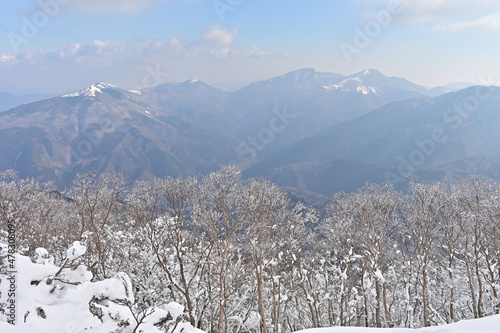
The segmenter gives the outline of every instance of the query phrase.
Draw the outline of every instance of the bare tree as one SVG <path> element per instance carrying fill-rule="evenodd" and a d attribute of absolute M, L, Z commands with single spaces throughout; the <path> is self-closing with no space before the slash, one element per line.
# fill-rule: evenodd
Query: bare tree
<path fill-rule="evenodd" d="M 297 203 L 293 208 L 287 220 L 287 227 L 284 233 L 284 240 L 286 244 L 283 257 L 286 262 L 285 268 L 291 271 L 289 278 L 288 284 L 295 301 L 305 303 L 309 312 L 308 316 L 303 313 L 299 304 L 294 304 L 300 316 L 294 330 L 302 329 L 306 327 L 306 319 L 314 327 L 320 327 L 320 303 L 318 297 L 318 292 L 315 281 L 316 268 L 321 264 L 318 258 L 320 251 L 320 244 L 317 238 L 317 233 L 313 231 L 313 224 L 317 222 L 317 212 L 313 209 L 301 203 Z"/>
<path fill-rule="evenodd" d="M 498 256 L 496 255 L 498 247 L 498 219 L 494 209 L 497 200 L 498 184 L 493 184 L 491 180 L 483 177 L 472 177 L 457 182 L 453 188 L 455 200 L 461 213 L 460 217 L 459 226 L 463 236 L 463 244 L 460 252 L 466 267 L 466 272 L 474 317 L 479 318 L 486 316 L 485 307 L 485 293 L 492 294 L 488 298 L 493 298 L 491 312 L 496 312 L 495 307 L 498 303 L 497 283 L 498 279 L 497 270 Z"/>
<path fill-rule="evenodd" d="M 176 263 L 175 268 L 179 273 L 179 281 L 174 284 L 184 297 L 192 325 L 196 327 L 195 310 L 195 301 L 193 298 L 195 294 L 192 290 L 193 284 L 199 282 L 202 278 L 200 275 L 203 271 L 205 263 L 205 248 L 197 252 L 200 242 L 192 238 L 196 235 L 189 231 L 190 226 L 188 225 L 187 214 L 191 198 L 192 190 L 196 184 L 196 179 L 190 179 L 184 180 L 167 178 L 160 183 L 160 188 L 161 194 L 167 204 L 167 208 L 169 215 L 173 218 L 169 224 L 170 243 L 173 249 Z M 194 262 L 191 271 L 189 271 L 188 262 L 190 261 Z M 173 274 L 167 272 L 169 279 L 173 282 Z"/>
<path fill-rule="evenodd" d="M 363 254 L 363 260 L 367 267 L 375 282 L 376 302 L 375 309 L 376 313 L 375 318 L 377 327 L 382 327 L 382 310 L 385 315 L 386 326 L 391 327 L 395 325 L 392 321 L 387 300 L 387 285 L 384 274 L 391 263 L 389 259 L 393 244 L 395 243 L 393 238 L 399 225 L 398 209 L 400 208 L 400 198 L 389 186 L 382 187 L 372 184 L 368 184 L 357 193 L 352 195 L 353 215 L 355 222 L 354 228 L 358 229 L 355 240 L 356 243 L 360 248 Z"/>
<path fill-rule="evenodd" d="M 350 276 L 356 274 L 353 270 L 356 270 L 355 262 L 363 257 L 356 253 L 357 248 L 356 239 L 360 238 L 355 235 L 358 230 L 355 226 L 352 201 L 350 196 L 343 193 L 335 194 L 333 201 L 327 207 L 327 217 L 321 227 L 321 231 L 327 240 L 324 247 L 334 249 L 333 255 L 335 256 L 337 268 L 340 278 L 340 283 L 338 305 L 338 311 L 332 315 L 338 317 L 336 324 L 342 326 L 347 326 L 348 324 L 350 294 L 352 290 L 351 285 L 351 281 L 358 279 Z M 358 318 L 364 317 L 364 326 L 369 326 L 369 317 L 367 313 L 368 309 L 367 298 L 363 297 L 364 302 L 363 315 L 358 314 Z"/>
<path fill-rule="evenodd" d="M 41 183 L 33 179 L 20 179 L 14 171 L 10 170 L 5 172 L 0 172 L 0 229 L 7 230 L 7 225 L 9 221 L 14 222 L 16 235 L 16 245 L 21 252 L 25 252 L 29 254 L 33 254 L 36 248 L 42 246 L 47 247 L 49 240 L 56 236 L 60 236 L 59 232 L 65 229 L 65 223 L 69 221 L 63 212 L 65 207 L 64 202 L 58 198 L 52 191 L 54 186 L 50 183 Z"/>
<path fill-rule="evenodd" d="M 481 238 L 485 245 L 482 247 L 486 262 L 488 281 L 491 288 L 493 298 L 492 303 L 493 309 L 492 313 L 499 314 L 500 312 L 500 297 L 499 293 L 500 283 L 500 199 L 500 185 L 498 181 L 492 182 L 494 181 L 488 180 L 489 187 L 488 195 L 486 199 L 487 218 L 484 225 L 484 230 L 483 237 Z"/>
<path fill-rule="evenodd" d="M 444 301 L 448 303 L 449 319 L 450 322 L 455 322 L 455 304 L 457 296 L 457 292 L 455 284 L 458 261 L 457 255 L 460 250 L 460 245 L 463 235 L 460 226 L 461 214 L 458 206 L 456 206 L 450 193 L 448 193 L 448 197 L 439 213 L 438 224 L 443 237 L 437 238 L 441 246 L 439 246 L 440 252 L 447 259 L 442 261 L 438 260 L 438 264 L 442 264 L 447 272 L 448 276 L 449 296 Z"/>
<path fill-rule="evenodd" d="M 246 190 L 249 213 L 248 214 L 249 227 L 247 231 L 247 241 L 249 245 L 252 256 L 254 272 L 257 283 L 258 307 L 258 311 L 260 315 L 260 329 L 262 333 L 267 333 L 266 320 L 266 313 L 264 303 L 264 272 L 274 264 L 277 258 L 277 252 L 280 246 L 281 233 L 285 230 L 287 214 L 289 203 L 288 197 L 281 189 L 265 180 L 257 180 L 251 179 L 246 183 L 247 190 Z M 276 309 L 275 301 L 272 308 Z M 277 319 L 275 315 L 273 319 Z"/>
<path fill-rule="evenodd" d="M 382 327 L 382 317 L 386 326 L 395 326 L 391 317 L 390 305 L 388 299 L 388 286 L 384 275 L 392 264 L 393 250 L 400 220 L 399 213 L 401 206 L 402 200 L 400 195 L 387 186 L 379 186 L 373 184 L 369 184 L 355 193 L 349 195 L 341 194 L 336 196 L 333 203 L 327 208 L 331 221 L 324 230 L 326 235 L 332 239 L 339 250 L 341 260 L 339 264 L 342 270 L 341 304 L 345 304 L 346 298 L 342 295 L 346 292 L 347 274 L 356 259 L 360 265 L 361 271 L 360 277 L 361 281 L 360 288 L 363 292 L 365 326 L 369 326 L 369 317 L 368 310 L 372 307 L 369 298 L 372 290 L 366 287 L 374 280 L 375 284 L 375 323 L 376 327 Z M 340 311 L 341 323 L 345 324 L 344 305 Z"/>
<path fill-rule="evenodd" d="M 112 228 L 116 226 L 117 222 L 118 203 L 123 200 L 123 197 L 127 188 L 125 180 L 121 175 L 116 175 L 104 174 L 98 175 L 94 172 L 86 174 L 78 175 L 74 180 L 72 188 L 68 191 L 68 195 L 74 202 L 78 216 L 80 229 L 79 234 L 80 238 L 88 237 L 87 243 L 87 252 L 90 258 L 89 267 L 94 274 L 94 278 L 108 278 L 108 273 L 109 263 L 113 248 L 117 244 L 112 244 L 108 241 L 109 237 L 112 233 Z M 95 256 L 93 260 L 91 256 Z"/>
<path fill-rule="evenodd" d="M 442 185 L 438 183 L 430 184 L 417 183 L 414 180 L 410 185 L 412 196 L 407 206 L 406 216 L 411 238 L 411 250 L 415 260 L 414 263 L 417 265 L 418 273 L 416 289 L 420 286 L 423 317 L 423 325 L 427 327 L 431 325 L 430 316 L 431 309 L 429 295 L 429 268 L 435 260 L 435 249 L 437 234 L 436 223 L 442 207 Z"/>
<path fill-rule="evenodd" d="M 218 282 L 218 300 L 217 331 L 221 333 L 227 330 L 226 306 L 230 300 L 246 282 L 248 277 L 252 272 L 251 259 L 246 251 L 243 237 L 248 227 L 249 202 L 246 201 L 245 189 L 242 185 L 239 176 L 239 170 L 235 167 L 224 167 L 223 169 L 211 173 L 203 178 L 196 188 L 193 209 L 193 221 L 212 244 L 213 249 L 209 258 L 209 263 Z"/>

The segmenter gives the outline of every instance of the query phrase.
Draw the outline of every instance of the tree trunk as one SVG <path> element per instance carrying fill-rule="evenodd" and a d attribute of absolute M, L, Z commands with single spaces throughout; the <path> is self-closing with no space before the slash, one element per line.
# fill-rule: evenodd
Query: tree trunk
<path fill-rule="evenodd" d="M 387 324 L 387 326 L 391 328 L 394 327 L 394 323 L 392 322 L 392 318 L 390 312 L 387 302 L 387 285 L 384 281 L 383 286 L 383 301 L 385 313 Z"/>
<path fill-rule="evenodd" d="M 261 317 L 260 322 L 260 329 L 261 333 L 267 333 L 265 312 L 263 298 L 263 289 L 262 272 L 262 268 L 260 265 L 256 267 L 257 288 L 258 290 L 258 306 L 260 317 Z"/>
<path fill-rule="evenodd" d="M 381 320 L 381 306 L 380 302 L 381 298 L 380 287 L 380 283 L 379 281 L 375 276 L 376 301 L 376 307 L 375 312 L 376 322 L 376 326 L 377 328 L 381 328 L 382 327 Z"/>
<path fill-rule="evenodd" d="M 272 304 L 273 310 L 273 318 L 272 316 L 273 324 L 273 333 L 278 333 L 279 329 L 280 315 L 280 308 L 281 310 L 280 301 L 281 301 L 280 294 L 280 288 L 277 284 L 274 278 L 275 274 L 274 268 L 271 264 L 271 272 L 272 288 L 273 306 Z"/>
<path fill-rule="evenodd" d="M 424 326 L 426 327 L 430 326 L 428 310 L 427 286 L 427 271 L 425 265 L 422 272 L 422 279 L 423 277 L 422 286 L 422 294 L 423 316 Z"/>
<path fill-rule="evenodd" d="M 344 287 L 345 283 L 343 280 L 342 285 L 343 283 L 342 289 L 340 303 L 340 324 L 341 326 L 345 326 L 344 309 L 345 298 L 345 294 Z"/>
<path fill-rule="evenodd" d="M 474 317 L 475 319 L 479 318 L 478 316 L 476 299 L 472 276 L 469 262 L 467 256 L 463 259 L 465 260 L 467 273 L 469 288 L 470 289 L 472 306 Z"/>
<path fill-rule="evenodd" d="M 369 323 L 368 306 L 368 300 L 365 288 L 364 287 L 364 268 L 362 272 L 361 271 L 362 277 L 361 284 L 363 287 L 363 291 L 364 309 L 365 323 L 365 327 L 369 327 Z"/>
<path fill-rule="evenodd" d="M 219 333 L 223 333 L 224 331 L 224 316 L 225 308 L 224 310 L 225 304 L 225 292 L 224 294 L 225 288 L 224 278 L 225 270 L 225 258 L 223 255 L 222 259 L 219 278 L 219 306 L 218 323 L 218 327 L 217 332 Z"/>
<path fill-rule="evenodd" d="M 450 286 L 451 284 L 450 291 L 450 305 L 449 309 L 450 313 L 450 320 L 452 324 L 455 320 L 454 315 L 454 287 L 453 280 L 452 261 L 450 257 L 449 266 L 449 272 Z"/>

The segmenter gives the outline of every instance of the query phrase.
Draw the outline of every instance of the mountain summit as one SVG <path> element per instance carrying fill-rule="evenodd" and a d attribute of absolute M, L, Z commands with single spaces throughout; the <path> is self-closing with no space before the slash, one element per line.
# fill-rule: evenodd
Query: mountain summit
<path fill-rule="evenodd" d="M 225 134 L 204 126 L 157 103 L 153 97 L 154 93 L 131 92 L 106 83 L 97 83 L 73 93 L 21 106 L 0 114 L 0 170 L 16 169 L 22 177 L 30 176 L 45 180 L 54 180 L 60 188 L 67 187 L 76 174 L 92 170 L 99 172 L 121 172 L 132 181 L 157 177 L 189 175 L 211 171 L 237 158 L 234 152 L 237 142 Z"/>
<path fill-rule="evenodd" d="M 63 95 L 60 97 L 78 97 L 82 96 L 89 97 L 94 97 L 98 94 L 101 94 L 107 90 L 120 90 L 117 86 L 110 84 L 102 82 L 100 82 L 92 85 L 86 88 L 82 89 L 78 91 Z"/>

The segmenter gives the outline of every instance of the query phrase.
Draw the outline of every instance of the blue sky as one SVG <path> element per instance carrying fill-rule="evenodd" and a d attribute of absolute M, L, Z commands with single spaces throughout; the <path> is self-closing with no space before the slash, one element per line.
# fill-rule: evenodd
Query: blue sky
<path fill-rule="evenodd" d="M 389 76 L 404 77 L 418 84 L 433 86 L 460 81 L 479 83 L 500 82 L 500 0 L 206 0 L 3 0 L 0 14 L 0 91 L 23 92 L 69 92 L 102 80 L 129 89 L 142 88 L 164 82 L 197 78 L 213 85 L 234 88 L 300 68 L 312 67 L 320 71 L 350 74 L 366 68 L 375 68 Z"/>

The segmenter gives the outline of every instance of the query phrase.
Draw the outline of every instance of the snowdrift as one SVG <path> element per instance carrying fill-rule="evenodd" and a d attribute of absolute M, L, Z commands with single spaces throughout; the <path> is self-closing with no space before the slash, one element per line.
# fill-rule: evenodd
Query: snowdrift
<path fill-rule="evenodd" d="M 174 332 L 193 333 L 200 332 L 184 321 L 184 306 L 173 302 L 161 308 L 138 309 L 134 305 L 134 298 L 131 281 L 126 273 L 117 273 L 113 278 L 91 283 L 92 275 L 85 266 L 78 264 L 78 258 L 84 254 L 87 249 L 76 241 L 67 252 L 67 258 L 62 268 L 54 265 L 46 250 L 41 248 L 36 250 L 38 257 L 34 262 L 28 257 L 17 254 L 7 257 L 6 244 L 0 244 L 0 258 L 4 258 L 0 278 L 0 333 L 18 333 L 22 332 L 37 333 L 65 333 L 88 332 L 100 333 L 119 332 L 123 333 L 136 332 L 153 333 Z M 7 321 L 12 321 L 11 312 L 6 304 L 15 303 L 15 326 Z M 10 262 L 14 266 L 9 266 L 9 259 L 16 259 Z M 10 271 L 13 267 L 15 273 L 4 273 Z M 10 296 L 13 290 L 15 290 L 15 297 Z M 12 285 L 10 281 L 15 281 L 15 289 Z"/>

